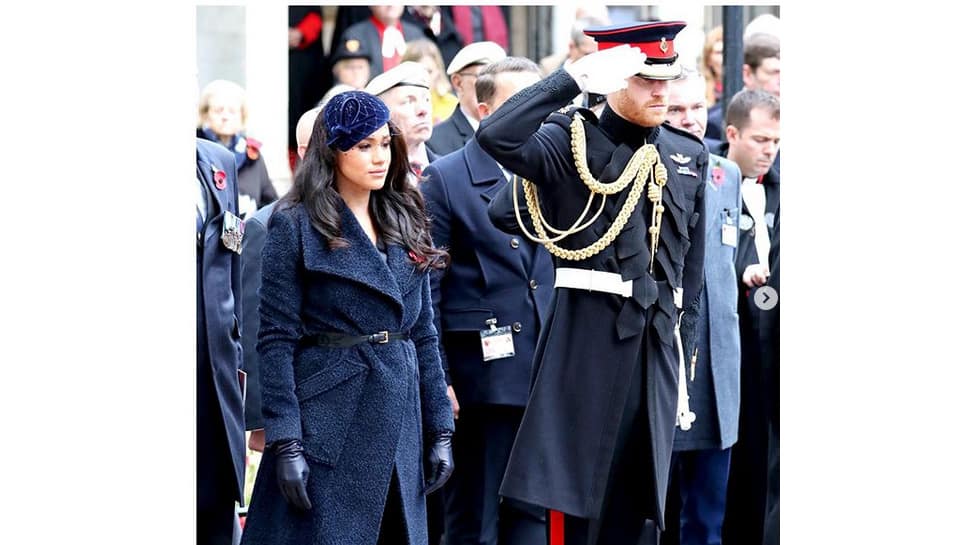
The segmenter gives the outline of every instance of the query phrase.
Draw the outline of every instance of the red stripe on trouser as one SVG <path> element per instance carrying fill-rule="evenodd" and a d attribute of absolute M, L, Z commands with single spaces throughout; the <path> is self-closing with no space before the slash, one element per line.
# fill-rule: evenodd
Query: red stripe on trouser
<path fill-rule="evenodd" d="M 549 523 L 549 545 L 564 545 L 564 516 L 563 512 L 553 510 L 549 510 L 548 525 Z"/>

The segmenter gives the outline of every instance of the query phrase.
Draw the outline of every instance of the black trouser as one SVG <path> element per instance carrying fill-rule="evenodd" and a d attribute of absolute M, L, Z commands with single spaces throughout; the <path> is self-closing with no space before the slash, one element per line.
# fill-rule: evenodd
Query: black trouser
<path fill-rule="evenodd" d="M 224 425 L 214 386 L 208 358 L 204 352 L 205 346 L 204 341 L 200 343 L 197 365 L 196 471 L 197 487 L 196 495 L 197 511 L 197 545 L 231 545 L 235 524 L 237 486 Z"/>
<path fill-rule="evenodd" d="M 391 480 L 385 503 L 377 545 L 407 545 L 408 541 L 405 524 L 403 510 L 400 500 L 401 492 L 396 467 L 392 471 Z"/>
<path fill-rule="evenodd" d="M 453 440 L 455 471 L 442 489 L 445 509 L 445 545 L 539 545 L 543 543 L 544 529 L 543 512 L 510 499 L 500 502 L 499 489 L 524 408 L 504 405 L 464 405 L 461 410 Z"/>
<path fill-rule="evenodd" d="M 659 542 L 659 527 L 650 519 L 657 510 L 648 492 L 652 484 L 652 457 L 650 449 L 644 391 L 646 386 L 646 379 L 643 365 L 639 365 L 632 379 L 620 427 L 620 431 L 612 464 L 601 519 L 585 519 L 553 511 L 549 512 L 547 530 L 550 545 L 654 545 Z"/>

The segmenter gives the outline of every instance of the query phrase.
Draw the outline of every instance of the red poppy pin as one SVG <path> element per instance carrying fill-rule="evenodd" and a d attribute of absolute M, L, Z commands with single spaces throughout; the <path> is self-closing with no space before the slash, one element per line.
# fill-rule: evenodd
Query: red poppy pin
<path fill-rule="evenodd" d="M 250 137 L 246 137 L 246 147 L 247 157 L 251 160 L 256 161 L 259 157 L 259 151 L 261 147 L 261 142 L 255 139 Z"/>
<path fill-rule="evenodd" d="M 712 175 L 711 177 L 714 184 L 719 187 L 723 184 L 724 180 L 724 169 L 719 166 L 715 166 L 712 170 Z"/>
<path fill-rule="evenodd" d="M 419 264 L 424 263 L 426 257 L 422 256 L 418 256 L 413 250 L 409 250 L 408 255 L 412 261 Z"/>
<path fill-rule="evenodd" d="M 220 190 L 224 190 L 226 186 L 226 176 L 225 172 L 214 165 L 210 165 L 213 171 L 213 178 L 216 188 Z"/>

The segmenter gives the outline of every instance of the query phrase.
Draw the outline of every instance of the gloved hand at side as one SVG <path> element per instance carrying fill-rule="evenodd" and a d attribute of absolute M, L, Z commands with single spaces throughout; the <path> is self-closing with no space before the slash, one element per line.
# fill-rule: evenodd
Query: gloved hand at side
<path fill-rule="evenodd" d="M 304 510 L 308 510 L 312 507 L 307 494 L 307 486 L 310 470 L 303 453 L 303 447 L 299 440 L 293 439 L 275 443 L 274 447 L 277 456 L 276 467 L 276 475 L 280 489 L 284 497 L 291 505 Z"/>
<path fill-rule="evenodd" d="M 453 472 L 454 466 L 452 451 L 452 432 L 446 431 L 438 434 L 434 439 L 428 449 L 426 459 L 427 465 L 425 495 L 430 494 L 442 487 Z"/>

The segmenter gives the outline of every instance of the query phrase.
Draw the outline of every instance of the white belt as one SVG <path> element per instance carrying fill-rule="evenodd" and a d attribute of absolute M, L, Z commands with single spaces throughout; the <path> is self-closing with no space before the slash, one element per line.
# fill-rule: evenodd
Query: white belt
<path fill-rule="evenodd" d="M 629 280 L 623 281 L 621 274 L 588 269 L 564 268 L 556 268 L 556 273 L 554 287 L 560 287 L 617 294 L 626 297 L 631 297 L 633 281 Z"/>

